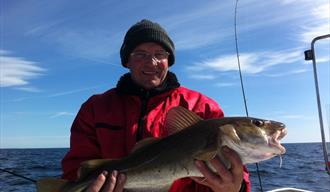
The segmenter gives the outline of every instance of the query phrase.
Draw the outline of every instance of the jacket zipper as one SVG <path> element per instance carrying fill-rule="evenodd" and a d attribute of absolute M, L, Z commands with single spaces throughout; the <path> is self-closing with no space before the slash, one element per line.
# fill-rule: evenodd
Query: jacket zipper
<path fill-rule="evenodd" d="M 137 130 L 136 139 L 137 142 L 141 140 L 143 137 L 143 132 L 144 134 L 143 128 L 143 124 L 144 118 L 147 112 L 147 107 L 149 96 L 149 91 L 146 91 L 147 92 L 144 92 L 141 97 L 140 95 L 141 103 L 141 110 L 140 115 L 138 121 L 138 126 Z"/>

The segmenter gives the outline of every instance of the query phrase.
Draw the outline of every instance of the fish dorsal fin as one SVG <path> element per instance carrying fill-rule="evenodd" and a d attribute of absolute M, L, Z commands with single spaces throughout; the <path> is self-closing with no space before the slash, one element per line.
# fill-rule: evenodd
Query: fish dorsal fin
<path fill-rule="evenodd" d="M 170 109 L 166 117 L 165 126 L 167 128 L 169 136 L 180 131 L 195 124 L 203 119 L 193 112 L 192 112 L 185 108 L 178 106 L 179 107 L 174 107 Z"/>
<path fill-rule="evenodd" d="M 103 165 L 112 161 L 114 161 L 115 160 L 103 159 L 95 159 L 93 160 L 89 160 L 81 163 L 81 165 L 79 169 L 78 174 L 79 179 L 83 179 L 84 178 L 88 175 L 93 171 L 103 166 Z"/>
<path fill-rule="evenodd" d="M 146 138 L 136 143 L 132 150 L 132 152 L 138 151 L 137 150 L 149 145 L 159 140 L 159 138 L 158 138 L 148 137 L 150 138 Z"/>

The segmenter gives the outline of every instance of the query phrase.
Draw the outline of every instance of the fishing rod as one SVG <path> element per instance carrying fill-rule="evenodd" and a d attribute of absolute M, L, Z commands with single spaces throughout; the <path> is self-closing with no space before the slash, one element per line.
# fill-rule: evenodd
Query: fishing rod
<path fill-rule="evenodd" d="M 15 176 L 26 180 L 32 182 L 36 184 L 37 182 L 37 180 L 32 179 L 19 174 L 13 172 L 5 169 L 0 168 L 0 171 L 5 172 L 7 173 Z"/>
<path fill-rule="evenodd" d="M 312 60 L 313 62 L 313 66 L 314 78 L 316 94 L 318 109 L 319 122 L 320 126 L 322 142 L 323 149 L 323 153 L 326 169 L 327 172 L 330 177 L 330 161 L 329 163 L 327 148 L 325 136 L 323 122 L 322 113 L 320 96 L 319 91 L 318 79 L 317 74 L 316 62 L 315 51 L 314 45 L 316 41 L 323 39 L 330 38 L 330 34 L 326 34 L 328 35 L 324 35 L 316 37 L 312 40 L 311 45 L 311 49 L 307 50 L 304 52 L 305 56 L 305 60 Z"/>
<path fill-rule="evenodd" d="M 247 117 L 249 117 L 248 109 L 247 104 L 245 92 L 244 86 L 241 69 L 239 53 L 238 44 L 237 26 L 237 11 L 238 1 L 240 0 L 236 0 L 235 7 L 234 21 L 235 37 L 235 44 L 237 60 L 239 71 L 240 81 L 243 98 L 244 102 L 245 112 Z M 262 180 L 261 177 L 259 169 L 259 165 L 258 163 L 254 164 L 256 165 L 257 172 L 259 183 L 260 188 L 261 192 L 263 192 Z"/>

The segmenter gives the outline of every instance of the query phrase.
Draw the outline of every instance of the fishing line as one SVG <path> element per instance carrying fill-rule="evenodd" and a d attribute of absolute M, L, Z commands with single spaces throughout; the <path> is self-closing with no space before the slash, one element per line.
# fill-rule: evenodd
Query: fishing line
<path fill-rule="evenodd" d="M 246 97 L 245 93 L 243 80 L 242 76 L 240 60 L 239 54 L 238 43 L 237 26 L 237 11 L 238 1 L 240 0 L 236 0 L 235 7 L 234 21 L 235 37 L 235 41 L 236 53 L 238 65 L 240 78 L 241 88 L 243 96 L 244 103 L 246 115 L 248 118 L 249 116 L 247 104 Z M 259 184 L 261 192 L 263 192 L 262 182 L 260 173 L 259 169 L 259 165 L 260 164 L 256 163 L 257 172 L 259 181 Z"/>
<path fill-rule="evenodd" d="M 9 171 L 5 169 L 0 168 L 0 171 L 5 172 L 7 173 L 23 179 L 27 180 L 36 184 L 38 182 L 36 180 L 29 178 L 19 174 L 15 173 L 11 171 Z"/>

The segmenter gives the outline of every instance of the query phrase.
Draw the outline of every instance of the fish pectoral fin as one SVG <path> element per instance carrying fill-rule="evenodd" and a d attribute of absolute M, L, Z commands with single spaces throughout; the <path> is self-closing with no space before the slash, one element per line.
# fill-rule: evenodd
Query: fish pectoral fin
<path fill-rule="evenodd" d="M 217 154 L 217 150 L 212 150 L 214 151 L 206 151 L 198 153 L 194 158 L 198 160 L 207 161 L 208 161 L 214 158 Z"/>
<path fill-rule="evenodd" d="M 88 175 L 93 171 L 101 167 L 105 164 L 116 160 L 102 159 L 93 159 L 95 160 L 90 160 L 82 162 L 80 167 L 78 171 L 78 175 L 79 179 L 85 178 Z"/>
<path fill-rule="evenodd" d="M 165 127 L 167 128 L 169 136 L 180 131 L 195 124 L 203 119 L 193 112 L 183 107 L 177 106 L 179 107 L 175 107 L 171 108 L 167 114 L 165 122 Z"/>
<path fill-rule="evenodd" d="M 48 178 L 44 178 L 37 181 L 37 192 L 60 192 L 63 187 L 68 184 L 68 181 L 63 179 Z"/>
<path fill-rule="evenodd" d="M 227 135 L 231 140 L 238 144 L 240 144 L 240 140 L 239 136 L 238 136 L 234 126 L 229 124 L 227 124 L 220 127 L 220 128 L 223 134 L 223 135 Z"/>

